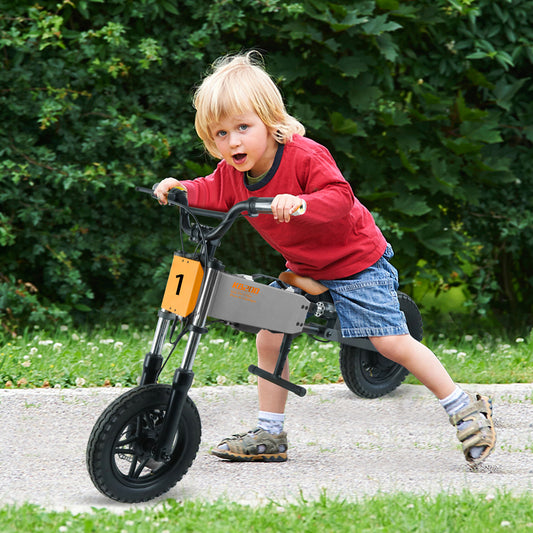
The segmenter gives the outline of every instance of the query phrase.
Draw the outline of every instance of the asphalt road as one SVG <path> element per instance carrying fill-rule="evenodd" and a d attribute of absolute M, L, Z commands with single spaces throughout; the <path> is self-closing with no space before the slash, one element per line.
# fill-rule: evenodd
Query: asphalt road
<path fill-rule="evenodd" d="M 423 386 L 405 385 L 382 399 L 367 400 L 356 397 L 343 384 L 310 386 L 304 399 L 290 395 L 287 412 L 286 429 L 289 435 L 289 460 L 285 463 L 255 464 L 226 462 L 209 455 L 209 449 L 225 436 L 254 427 L 256 414 L 256 388 L 251 386 L 193 388 L 190 395 L 198 407 L 202 421 L 202 441 L 197 457 L 190 470 L 176 486 L 163 496 L 146 504 L 127 505 L 111 501 L 96 490 L 86 472 L 85 451 L 90 431 L 100 413 L 122 391 L 117 389 L 52 390 L 48 389 L 0 390 L 0 500 L 2 504 L 31 502 L 49 509 L 81 511 L 105 507 L 118 512 L 133 507 L 149 507 L 168 498 L 180 500 L 225 498 L 236 502 L 259 505 L 272 499 L 281 501 L 316 498 L 325 491 L 326 495 L 352 500 L 379 492 L 403 491 L 432 494 L 443 491 L 459 492 L 464 489 L 489 494 L 501 490 L 512 492 L 533 491 L 533 384 L 465 386 L 468 391 L 489 394 L 494 400 L 494 416 L 498 434 L 497 448 L 484 464 L 474 470 L 467 466 L 446 415 L 432 395 Z"/>

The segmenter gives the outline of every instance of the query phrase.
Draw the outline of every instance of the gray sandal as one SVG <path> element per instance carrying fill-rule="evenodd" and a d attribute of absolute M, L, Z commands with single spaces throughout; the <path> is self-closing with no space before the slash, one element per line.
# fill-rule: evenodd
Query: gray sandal
<path fill-rule="evenodd" d="M 250 432 L 232 435 L 232 436 L 221 441 L 217 447 L 210 451 L 212 455 L 232 461 L 252 462 L 250 461 L 275 462 L 283 462 L 287 460 L 287 434 L 284 432 L 274 435 L 260 428 L 256 428 Z"/>
<path fill-rule="evenodd" d="M 454 415 L 450 416 L 450 423 L 456 427 L 462 423 L 466 422 L 468 424 L 462 429 L 457 429 L 457 437 L 462 444 L 463 452 L 468 463 L 475 466 L 485 460 L 494 448 L 496 441 L 496 435 L 492 418 L 492 402 L 486 397 L 479 394 L 469 395 L 471 402 L 467 406 Z M 470 451 L 475 447 L 482 447 L 484 448 L 480 456 L 475 458 L 471 456 Z"/>

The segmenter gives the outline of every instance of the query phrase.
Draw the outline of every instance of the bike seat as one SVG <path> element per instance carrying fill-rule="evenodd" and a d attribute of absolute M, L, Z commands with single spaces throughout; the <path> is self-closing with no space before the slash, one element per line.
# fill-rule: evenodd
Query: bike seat
<path fill-rule="evenodd" d="M 305 292 L 311 295 L 319 295 L 329 290 L 328 288 L 317 281 L 309 277 L 303 276 L 298 275 L 293 272 L 288 271 L 284 271 L 279 275 L 279 279 L 283 282 L 290 285 L 297 287 L 301 289 Z"/>

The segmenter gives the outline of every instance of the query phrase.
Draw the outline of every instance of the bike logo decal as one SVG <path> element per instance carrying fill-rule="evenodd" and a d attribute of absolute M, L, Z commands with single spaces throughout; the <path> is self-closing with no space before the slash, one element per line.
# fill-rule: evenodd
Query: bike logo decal
<path fill-rule="evenodd" d="M 248 301 L 249 302 L 257 302 L 252 296 L 257 296 L 261 290 L 260 288 L 238 282 L 234 282 L 231 288 L 230 292 L 230 296 Z"/>

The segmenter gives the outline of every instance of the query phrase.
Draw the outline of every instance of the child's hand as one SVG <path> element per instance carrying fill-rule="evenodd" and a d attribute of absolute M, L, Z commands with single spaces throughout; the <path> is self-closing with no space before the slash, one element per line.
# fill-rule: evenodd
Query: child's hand
<path fill-rule="evenodd" d="M 271 207 L 273 213 L 274 219 L 280 222 L 289 222 L 292 214 L 293 214 L 303 205 L 303 200 L 299 197 L 288 194 L 278 194 L 272 202 Z"/>
<path fill-rule="evenodd" d="M 154 195 L 158 198 L 160 205 L 167 205 L 167 198 L 169 190 L 177 186 L 180 186 L 180 182 L 174 178 L 170 177 L 165 179 L 164 179 L 158 184 L 154 190 Z"/>

